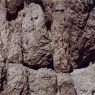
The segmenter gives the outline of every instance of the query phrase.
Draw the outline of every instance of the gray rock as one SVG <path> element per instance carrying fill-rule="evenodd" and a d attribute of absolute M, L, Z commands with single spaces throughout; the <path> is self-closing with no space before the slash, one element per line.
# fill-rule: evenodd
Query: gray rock
<path fill-rule="evenodd" d="M 0 95 L 56 95 L 57 88 L 57 84 L 56 73 L 54 71 L 46 69 L 47 68 L 36 70 L 37 71 L 30 69 L 29 69 L 25 67 L 21 64 L 17 64 L 9 63 L 7 69 L 7 82 L 6 87 Z"/>
<path fill-rule="evenodd" d="M 23 60 L 25 64 L 30 66 L 31 68 L 35 67 L 33 68 L 37 67 L 39 68 L 42 67 L 47 67 L 48 65 L 52 65 L 52 58 L 53 58 L 51 53 L 51 49 L 49 35 L 46 29 L 45 22 L 45 16 L 42 9 L 39 5 L 35 4 L 30 4 L 28 8 L 25 9 L 25 16 L 22 21 L 22 33 L 23 31 L 22 35 L 23 51 L 23 58 L 24 58 Z"/>
<path fill-rule="evenodd" d="M 54 60 L 54 67 L 57 72 L 67 72 L 71 71 L 71 65 L 69 63 L 69 58 L 68 43 L 69 35 L 67 31 L 64 27 L 65 20 L 64 22 L 65 16 L 65 11 L 64 13 L 65 9 L 65 0 L 59 0 L 57 3 L 57 0 L 53 1 L 53 13 L 52 11 L 53 20 L 51 28 L 51 32 L 52 38 L 51 37 L 52 41 L 52 47 L 54 50 L 53 58 Z"/>
<path fill-rule="evenodd" d="M 72 78 L 69 73 L 60 73 L 57 75 L 57 79 L 58 91 L 59 95 L 77 95 L 77 93 L 74 87 L 74 83 Z"/>
<path fill-rule="evenodd" d="M 0 95 L 94 95 L 95 89 L 94 84 L 95 80 L 94 78 L 95 56 L 94 58 L 95 52 L 95 0 L 0 0 Z"/>
<path fill-rule="evenodd" d="M 78 94 L 79 95 L 93 95 L 93 94 L 95 90 L 95 65 L 94 64 L 89 67 L 83 69 L 79 69 L 75 70 L 71 73 L 71 75 L 74 81 L 75 88 Z"/>
<path fill-rule="evenodd" d="M 30 72 L 29 80 L 30 86 L 30 92 L 31 94 L 29 95 L 56 95 L 57 88 L 57 84 L 56 73 L 54 71 L 45 69 L 40 69 L 36 71 L 31 70 L 33 71 L 29 70 Z"/>

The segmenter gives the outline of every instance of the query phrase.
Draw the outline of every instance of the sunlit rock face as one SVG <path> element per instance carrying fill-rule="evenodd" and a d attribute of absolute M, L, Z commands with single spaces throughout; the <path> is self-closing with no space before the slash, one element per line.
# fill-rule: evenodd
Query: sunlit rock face
<path fill-rule="evenodd" d="M 94 66 L 95 56 L 94 58 L 95 52 L 95 1 L 93 0 L 0 0 L 0 95 L 94 95 L 95 90 L 94 87 Z M 91 87 L 92 83 L 93 86 Z"/>

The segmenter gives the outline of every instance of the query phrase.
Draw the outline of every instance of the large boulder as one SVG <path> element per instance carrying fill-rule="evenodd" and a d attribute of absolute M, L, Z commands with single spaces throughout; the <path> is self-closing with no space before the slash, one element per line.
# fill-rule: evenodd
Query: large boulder
<path fill-rule="evenodd" d="M 37 4 L 30 4 L 25 10 L 25 17 L 23 17 L 22 24 L 22 35 L 23 51 L 23 61 L 25 64 L 26 65 L 31 66 L 29 67 L 34 68 L 36 69 L 42 67 L 49 67 L 49 64 L 51 68 L 53 67 L 51 67 L 53 63 L 53 58 L 51 52 L 52 48 L 51 50 L 50 42 L 51 40 L 49 39 L 49 35 L 46 28 L 45 23 L 45 16 L 41 7 Z"/>

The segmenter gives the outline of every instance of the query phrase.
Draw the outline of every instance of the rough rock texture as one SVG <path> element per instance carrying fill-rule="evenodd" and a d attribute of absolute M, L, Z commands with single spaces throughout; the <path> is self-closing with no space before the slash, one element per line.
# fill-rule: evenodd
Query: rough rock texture
<path fill-rule="evenodd" d="M 7 83 L 6 89 L 0 94 L 5 95 L 55 95 L 56 93 L 57 88 L 55 87 L 57 87 L 56 78 L 56 73 L 55 73 L 51 70 L 41 69 L 37 71 L 29 69 L 20 64 L 19 65 L 17 64 L 12 64 L 12 63 L 8 65 L 7 74 L 8 74 Z"/>
<path fill-rule="evenodd" d="M 64 73 L 59 73 L 57 76 L 58 92 L 56 92 L 60 94 L 58 95 L 77 95 L 76 91 L 74 87 L 74 83 L 70 74 Z"/>
<path fill-rule="evenodd" d="M 71 75 L 74 81 L 75 88 L 78 94 L 79 95 L 94 95 L 95 93 L 95 64 L 93 65 L 91 65 L 91 66 L 84 69 L 80 69 L 76 70 L 75 71 L 71 73 Z"/>
<path fill-rule="evenodd" d="M 17 16 L 19 11 L 22 9 L 23 9 L 24 5 L 24 4 L 23 0 L 6 0 L 7 14 L 7 18 L 9 21 L 12 20 L 16 19 Z"/>
<path fill-rule="evenodd" d="M 0 95 L 94 95 L 95 89 L 94 85 L 95 79 L 94 70 L 95 66 L 94 64 L 95 59 L 94 54 L 95 56 L 95 0 L 0 0 Z"/>

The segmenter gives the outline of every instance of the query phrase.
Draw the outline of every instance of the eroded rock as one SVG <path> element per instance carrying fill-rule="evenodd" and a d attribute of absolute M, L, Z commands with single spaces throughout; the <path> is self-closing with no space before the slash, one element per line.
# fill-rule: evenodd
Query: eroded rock
<path fill-rule="evenodd" d="M 5 0 L 0 0 L 0 95 L 94 95 L 95 90 L 94 87 L 94 65 L 95 57 L 94 59 L 95 51 L 95 24 L 95 0 Z M 89 66 L 89 67 L 85 69 L 81 69 L 86 67 Z M 69 72 L 73 72 L 70 75 Z M 81 70 L 75 70 L 75 69 L 80 69 Z"/>
<path fill-rule="evenodd" d="M 94 76 L 95 72 L 94 74 L 95 70 L 94 71 L 95 67 L 95 64 L 91 65 L 91 66 L 84 69 L 80 69 L 76 70 L 75 71 L 71 73 L 71 75 L 74 81 L 75 88 L 78 94 L 79 95 L 93 95 L 93 93 L 95 90 L 95 76 L 94 78 L 95 74 Z"/>
<path fill-rule="evenodd" d="M 25 64 L 31 66 L 29 67 L 33 68 L 37 69 L 35 68 L 45 67 L 49 67 L 49 64 L 52 69 L 53 67 L 53 58 L 51 52 L 52 48 L 51 50 L 50 42 L 51 40 L 49 39 L 49 35 L 46 29 L 45 22 L 45 18 L 44 18 L 45 16 L 42 9 L 39 5 L 35 4 L 30 4 L 32 5 L 28 5 L 30 6 L 26 9 L 25 16 L 23 19 L 22 24 L 22 33 L 23 31 L 22 35 L 23 51 L 23 56 L 24 60 L 23 60 Z"/>
<path fill-rule="evenodd" d="M 74 87 L 74 83 L 70 74 L 68 73 L 59 73 L 57 76 L 57 77 L 58 91 L 59 95 L 77 95 L 77 93 Z"/>

